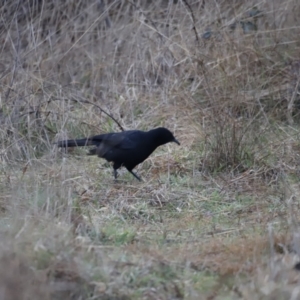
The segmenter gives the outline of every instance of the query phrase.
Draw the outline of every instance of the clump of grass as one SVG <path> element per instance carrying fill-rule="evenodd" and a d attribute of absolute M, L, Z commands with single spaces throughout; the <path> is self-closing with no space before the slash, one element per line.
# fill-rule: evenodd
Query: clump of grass
<path fill-rule="evenodd" d="M 297 23 L 300 7 L 296 2 L 225 1 L 221 2 L 151 1 L 136 3 L 125 1 L 68 1 L 63 2 L 51 1 L 4 2 L 0 9 L 2 18 L 2 46 L 0 63 L 2 92 L 0 102 L 0 205 L 1 227 L 0 266 L 3 271 L 0 277 L 0 293 L 11 299 L 21 298 L 40 299 L 92 298 L 111 299 L 185 299 L 203 298 L 258 299 L 280 295 L 287 298 L 296 297 L 298 281 L 293 265 L 298 259 L 296 216 L 298 212 L 299 137 L 298 133 L 299 29 Z M 64 153 L 55 152 L 54 141 L 64 138 L 73 138 L 121 129 L 103 110 L 112 115 L 124 129 L 148 129 L 160 126 L 167 126 L 182 143 L 178 148 L 166 147 L 157 151 L 139 168 L 145 182 L 139 183 L 123 173 L 117 183 L 112 180 L 110 165 L 96 158 L 82 156 L 84 151 Z M 287 277 L 289 288 L 280 285 Z M 268 227 L 274 228 L 275 234 L 266 231 Z"/>

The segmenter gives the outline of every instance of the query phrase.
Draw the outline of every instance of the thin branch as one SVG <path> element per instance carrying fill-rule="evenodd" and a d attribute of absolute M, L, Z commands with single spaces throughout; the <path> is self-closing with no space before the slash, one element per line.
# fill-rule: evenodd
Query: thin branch
<path fill-rule="evenodd" d="M 182 0 L 182 1 L 187 7 L 191 14 L 192 19 L 193 23 L 193 30 L 195 33 L 195 35 L 197 43 L 199 43 L 199 38 L 195 23 L 196 23 L 195 20 L 195 18 L 192 10 L 191 7 L 187 1 L 188 0 Z"/>
<path fill-rule="evenodd" d="M 49 101 L 54 100 L 69 100 L 79 103 L 86 103 L 92 105 L 96 107 L 102 112 L 112 119 L 117 125 L 121 131 L 124 131 L 124 129 L 118 121 L 110 114 L 103 109 L 98 105 L 94 103 L 87 100 L 68 99 L 63 99 L 55 98 L 57 99 L 52 99 Z"/>

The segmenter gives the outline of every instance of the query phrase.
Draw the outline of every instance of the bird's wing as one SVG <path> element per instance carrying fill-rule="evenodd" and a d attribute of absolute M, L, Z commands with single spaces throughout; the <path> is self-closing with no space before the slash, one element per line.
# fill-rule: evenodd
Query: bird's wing
<path fill-rule="evenodd" d="M 121 150 L 125 150 L 136 149 L 139 138 L 139 131 L 124 131 L 126 132 L 114 133 L 105 134 L 101 135 L 92 137 L 93 141 L 96 146 L 97 147 L 96 152 L 100 157 L 105 157 L 106 153 L 111 153 L 111 151 Z"/>

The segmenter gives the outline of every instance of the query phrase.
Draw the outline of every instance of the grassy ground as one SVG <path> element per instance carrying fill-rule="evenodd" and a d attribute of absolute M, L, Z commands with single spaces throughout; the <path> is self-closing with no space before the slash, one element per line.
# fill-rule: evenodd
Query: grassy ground
<path fill-rule="evenodd" d="M 299 168 L 300 162 L 299 89 L 300 71 L 299 48 L 299 21 L 300 5 L 295 1 L 216 1 L 207 3 L 202 1 L 139 1 L 32 1 L 25 4 L 15 1 L 4 2 L 1 8 L 0 109 L 0 240 L 0 299 L 300 299 L 299 285 L 300 273 L 294 267 L 299 260 L 300 243 L 299 228 Z M 103 110 L 115 118 L 124 129 L 148 129 L 159 126 L 168 127 L 182 144 L 162 146 L 135 171 L 144 179 L 141 183 L 123 169 L 117 181 L 113 180 L 111 166 L 103 160 L 86 155 L 86 149 L 76 149 L 63 153 L 52 143 L 63 138 L 76 138 L 121 129 Z"/>

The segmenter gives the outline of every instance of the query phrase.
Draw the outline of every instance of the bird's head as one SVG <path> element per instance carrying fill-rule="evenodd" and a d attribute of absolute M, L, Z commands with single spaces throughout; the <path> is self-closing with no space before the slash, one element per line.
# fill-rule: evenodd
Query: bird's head
<path fill-rule="evenodd" d="M 155 135 L 158 142 L 162 145 L 170 142 L 174 142 L 180 145 L 179 141 L 175 138 L 171 131 L 170 132 L 167 128 L 161 127 L 154 129 Z"/>

